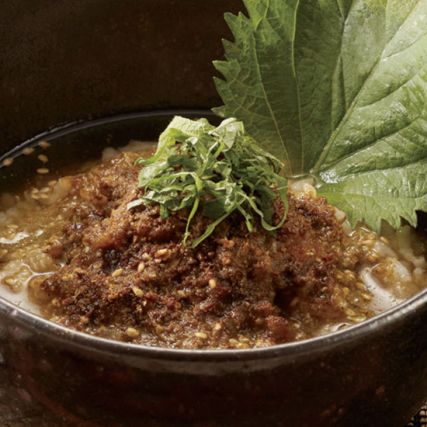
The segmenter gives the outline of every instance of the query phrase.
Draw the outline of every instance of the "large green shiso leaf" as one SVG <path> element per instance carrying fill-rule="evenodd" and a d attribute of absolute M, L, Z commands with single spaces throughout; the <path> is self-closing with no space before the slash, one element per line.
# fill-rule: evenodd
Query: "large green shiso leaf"
<path fill-rule="evenodd" d="M 427 210 L 427 0 L 244 0 L 249 16 L 227 14 L 226 18 L 235 38 L 234 42 L 224 41 L 226 61 L 215 61 L 216 68 L 223 74 L 224 80 L 217 78 L 216 85 L 225 105 L 215 111 L 226 117 L 235 117 L 243 122 L 247 131 L 260 145 L 285 162 L 288 176 L 311 174 L 317 179 L 319 193 L 347 213 L 353 225 L 361 220 L 377 231 L 383 218 L 396 228 L 401 225 L 401 217 L 416 225 L 416 210 Z"/>

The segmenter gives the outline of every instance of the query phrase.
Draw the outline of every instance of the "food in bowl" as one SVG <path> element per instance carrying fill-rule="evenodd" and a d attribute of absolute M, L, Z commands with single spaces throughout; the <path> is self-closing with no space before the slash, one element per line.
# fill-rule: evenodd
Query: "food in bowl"
<path fill-rule="evenodd" d="M 425 287 L 427 274 L 423 244 L 408 225 L 397 233 L 390 229 L 380 236 L 362 225 L 352 229 L 343 212 L 327 204 L 308 179 L 291 181 L 286 197 L 287 219 L 276 229 L 264 229 L 261 217 L 253 217 L 251 230 L 247 227 L 248 211 L 244 216 L 236 209 L 199 243 L 193 245 L 213 221 L 200 211 L 193 217 L 189 242 L 184 241 L 190 209 L 179 209 L 162 218 L 161 208 L 167 206 L 166 186 L 160 187 L 164 204 L 141 201 L 151 190 L 141 188 L 137 181 L 158 162 L 150 163 L 152 145 L 134 142 L 120 152 L 109 147 L 98 164 L 85 165 L 82 171 L 53 180 L 15 195 L 3 195 L 1 238 L 2 255 L 0 274 L 3 285 L 19 299 L 27 299 L 26 307 L 49 319 L 75 329 L 104 337 L 148 345 L 178 348 L 240 348 L 262 347 L 321 335 L 362 321 L 389 308 Z M 223 154 L 217 151 L 223 139 L 212 137 L 216 157 L 212 159 L 209 182 L 224 185 L 215 172 L 228 164 Z M 159 153 L 167 142 L 172 147 L 169 135 L 177 129 L 206 123 L 176 117 L 160 140 Z M 274 188 L 271 217 L 273 224 L 279 224 L 286 207 Z M 229 138 L 238 123 L 231 121 L 209 130 L 213 134 L 223 131 Z M 180 154 L 186 142 L 196 147 L 199 141 L 189 130 L 182 143 L 176 141 L 174 146 Z M 173 168 L 181 175 L 185 171 L 175 161 Z M 236 140 L 244 136 L 237 127 Z"/>

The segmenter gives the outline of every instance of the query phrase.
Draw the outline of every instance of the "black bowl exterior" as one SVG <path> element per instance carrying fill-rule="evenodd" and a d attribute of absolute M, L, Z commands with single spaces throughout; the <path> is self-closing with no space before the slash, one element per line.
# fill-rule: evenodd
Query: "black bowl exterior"
<path fill-rule="evenodd" d="M 427 318 L 427 295 L 423 295 L 405 306 L 350 330 L 319 339 L 261 350 L 208 352 L 153 349 L 111 342 L 73 332 L 20 312 L 7 304 L 0 304 L 1 348 L 12 376 L 18 374 L 18 385 L 48 409 L 75 425 L 102 426 L 155 426 L 162 427 L 189 426 L 298 426 L 401 427 L 422 403 L 427 391 L 427 336 L 424 331 Z"/>
<path fill-rule="evenodd" d="M 183 352 L 146 349 L 84 337 L 37 319 L 0 300 L 0 351 L 12 376 L 35 400 L 76 426 L 261 426 L 402 426 L 418 408 L 427 394 L 427 298 L 425 294 L 398 311 L 340 334 L 311 342 L 255 351 L 205 352 Z M 222 18 L 223 11 L 241 8 L 238 0 L 55 0 L 15 0 L 0 3 L 0 130 L 0 152 L 4 152 L 31 136 L 61 123 L 131 111 L 179 107 L 209 107 L 219 104 L 211 79 L 214 72 L 209 60 L 222 56 L 221 36 L 229 36 Z"/>

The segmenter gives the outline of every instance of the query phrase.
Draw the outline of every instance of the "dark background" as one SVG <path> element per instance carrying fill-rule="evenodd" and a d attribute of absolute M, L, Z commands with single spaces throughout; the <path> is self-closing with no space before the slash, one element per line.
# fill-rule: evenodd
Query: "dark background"
<path fill-rule="evenodd" d="M 91 117 L 107 116 L 114 113 L 180 107 L 210 108 L 219 104 L 212 80 L 215 71 L 210 61 L 223 57 L 221 37 L 231 38 L 223 19 L 223 12 L 237 10 L 242 7 L 240 0 L 193 1 L 189 0 L 0 0 L 0 107 L 1 151 L 53 126 Z"/>

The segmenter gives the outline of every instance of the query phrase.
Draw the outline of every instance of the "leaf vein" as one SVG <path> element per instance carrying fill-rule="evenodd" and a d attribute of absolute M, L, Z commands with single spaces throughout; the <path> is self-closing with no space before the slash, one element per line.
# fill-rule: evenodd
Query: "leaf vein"
<path fill-rule="evenodd" d="M 383 53 L 407 20 L 418 7 L 414 7 L 408 14 L 402 22 L 399 27 L 396 31 L 394 35 L 386 42 L 382 49 L 382 53 L 377 60 L 373 65 L 370 70 L 366 78 L 358 90 L 357 94 L 356 94 L 351 103 L 349 108 L 335 130 L 334 131 L 326 144 L 318 160 L 313 169 L 312 173 L 318 174 L 321 166 L 326 159 L 332 147 L 341 131 L 350 118 L 355 109 L 360 98 L 364 90 L 373 77 L 379 66 L 381 62 Z"/>

